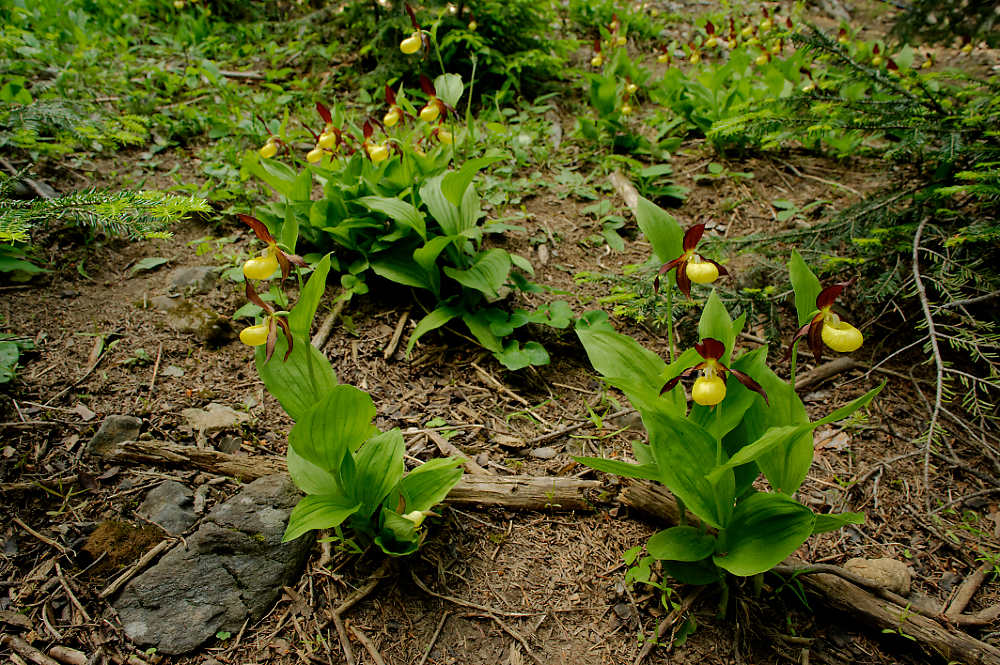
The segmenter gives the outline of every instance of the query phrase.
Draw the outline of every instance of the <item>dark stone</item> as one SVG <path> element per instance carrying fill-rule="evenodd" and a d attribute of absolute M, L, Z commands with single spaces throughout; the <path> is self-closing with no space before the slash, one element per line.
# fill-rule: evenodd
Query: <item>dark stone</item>
<path fill-rule="evenodd" d="M 142 423 L 141 419 L 131 416 L 115 414 L 111 414 L 104 419 L 100 427 L 88 444 L 88 451 L 92 454 L 100 456 L 119 443 L 136 439 L 139 435 Z"/>
<path fill-rule="evenodd" d="M 195 522 L 197 517 L 193 510 L 193 492 L 182 484 L 175 481 L 167 480 L 156 487 L 148 493 L 137 511 L 139 515 L 160 526 L 170 535 L 180 535 L 189 529 Z"/>
<path fill-rule="evenodd" d="M 154 566 L 130 582 L 114 604 L 126 633 L 138 645 L 155 648 L 162 653 L 174 655 L 192 651 L 221 630 L 236 634 L 247 619 L 255 621 L 265 614 L 277 598 L 283 586 L 295 584 L 314 541 L 311 534 L 282 545 L 281 540 L 289 514 L 301 495 L 286 476 L 268 476 L 247 485 L 236 496 L 214 508 L 205 518 L 195 534 L 169 552 Z"/>

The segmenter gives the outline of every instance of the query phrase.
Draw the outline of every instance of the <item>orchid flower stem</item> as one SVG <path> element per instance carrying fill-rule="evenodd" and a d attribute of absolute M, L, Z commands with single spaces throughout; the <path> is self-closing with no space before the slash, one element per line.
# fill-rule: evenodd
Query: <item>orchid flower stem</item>
<path fill-rule="evenodd" d="M 759 598 L 761 594 L 763 587 L 763 573 L 759 573 L 752 576 L 752 584 L 753 594 L 754 598 Z"/>
<path fill-rule="evenodd" d="M 679 512 L 678 523 L 681 527 L 687 525 L 686 505 L 681 498 L 675 495 L 675 499 L 678 507 Z"/>
<path fill-rule="evenodd" d="M 675 352 L 673 328 L 673 298 L 672 294 L 673 288 L 673 282 L 668 278 L 666 283 L 667 330 L 669 349 L 669 360 L 672 365 L 675 360 Z"/>
<path fill-rule="evenodd" d="M 797 346 L 798 341 L 793 342 L 790 358 L 790 384 L 793 390 L 795 389 L 796 377 Z"/>

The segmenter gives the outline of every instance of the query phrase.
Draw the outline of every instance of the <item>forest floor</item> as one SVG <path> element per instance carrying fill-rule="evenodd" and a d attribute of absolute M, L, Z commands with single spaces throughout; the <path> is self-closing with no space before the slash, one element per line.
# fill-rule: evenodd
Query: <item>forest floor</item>
<path fill-rule="evenodd" d="M 87 455 L 87 443 L 108 414 L 136 415 L 151 439 L 197 445 L 181 410 L 221 403 L 249 416 L 245 423 L 212 433 L 202 444 L 244 456 L 284 456 L 291 422 L 258 379 L 251 352 L 227 332 L 205 344 L 152 303 L 169 292 L 172 271 L 197 266 L 229 268 L 255 249 L 252 236 L 230 219 L 215 225 L 193 219 L 175 227 L 173 239 L 137 242 L 84 238 L 74 229 L 53 230 L 41 243 L 54 271 L 24 284 L 0 285 L 0 309 L 9 332 L 35 340 L 14 381 L 1 396 L 0 624 L 23 615 L 42 642 L 151 662 L 162 658 L 129 645 L 102 590 L 125 568 L 167 536 L 134 512 L 145 492 L 165 479 L 176 480 L 205 497 L 204 511 L 234 494 L 240 482 L 195 469 L 113 464 Z M 445 507 L 420 552 L 404 561 L 347 615 L 389 663 L 485 664 L 556 663 L 630 664 L 667 611 L 656 588 L 625 588 L 623 552 L 641 544 L 662 525 L 594 496 L 594 510 L 526 512 Z M 425 336 L 407 358 L 404 343 L 428 304 L 385 282 L 372 281 L 370 293 L 347 303 L 323 349 L 342 381 L 372 393 L 381 429 L 401 427 L 413 458 L 433 452 L 428 432 L 438 433 L 491 473 L 600 479 L 613 489 L 615 480 L 574 463 L 578 454 L 629 455 L 630 441 L 645 435 L 630 417 L 606 418 L 628 406 L 623 396 L 601 383 L 572 331 L 537 331 L 553 358 L 550 365 L 509 373 L 478 346 L 448 332 Z M 930 494 L 923 486 L 923 444 L 932 372 L 917 353 L 899 355 L 874 373 L 865 370 L 904 345 L 895 329 L 907 322 L 888 315 L 859 323 L 870 342 L 854 356 L 860 366 L 800 391 L 812 417 L 822 416 L 884 381 L 888 384 L 862 419 L 816 431 L 814 463 L 798 497 L 817 512 L 863 511 L 866 524 L 812 537 L 797 555 L 808 562 L 840 564 L 853 557 L 898 559 L 912 570 L 914 602 L 941 606 L 1000 544 L 1000 507 L 981 477 L 996 472 L 991 461 L 957 429 L 948 435 L 959 461 L 932 460 Z M 777 577 L 767 576 L 760 592 L 736 587 L 727 618 L 719 618 L 717 592 L 708 589 L 692 600 L 682 639 L 666 639 L 648 656 L 648 663 L 789 663 L 920 664 L 931 659 L 902 634 L 884 634 L 811 598 L 807 604 Z M 696 179 L 716 157 L 703 142 L 689 141 L 673 156 L 675 183 L 689 188 L 688 200 L 675 212 L 682 225 L 711 221 L 716 239 L 810 227 L 824 211 L 779 223 L 770 201 L 786 198 L 801 207 L 820 199 L 839 210 L 898 177 L 880 162 L 828 159 L 797 152 L 724 161 L 727 172 L 753 172 L 754 178 Z M 328 613 L 380 566 L 378 556 L 333 550 L 323 562 L 318 544 L 304 573 L 264 618 L 185 657 L 162 657 L 164 663 L 241 663 L 344 662 Z M 586 240 L 601 229 L 582 209 L 590 204 L 542 173 L 548 185 L 524 197 L 527 233 L 508 236 L 506 248 L 533 258 L 538 284 L 563 292 L 577 314 L 600 306 L 610 283 L 574 279 L 583 270 L 620 276 L 624 266 L 645 263 L 651 252 L 619 196 L 602 183 L 603 196 L 628 219 L 624 252 Z M 245 303 L 241 285 L 221 277 L 192 300 L 226 317 Z M 759 287 L 769 256 L 748 252 L 732 257 L 736 287 Z M 663 356 L 668 352 L 662 331 L 618 318 L 615 326 Z M 84 175 L 91 185 L 116 185 L 106 172 L 139 159 L 126 151 Z M 771 336 L 769 312 L 749 321 L 740 345 L 750 349 Z M 989 576 L 967 609 L 971 612 L 1000 603 L 1000 585 Z M 786 344 L 796 323 L 790 303 L 778 312 Z M 80 187 L 78 180 L 54 171 L 48 182 L 58 190 Z M 112 542 L 94 537 L 107 521 L 124 525 Z M 161 153 L 166 172 L 172 159 L 185 179 L 186 153 Z M 678 325 L 680 338 L 689 340 L 696 320 L 693 312 Z M 788 375 L 780 349 L 770 353 L 779 375 Z M 673 599 L 689 599 L 695 589 L 674 584 Z M 150 270 L 134 269 L 149 256 L 167 260 Z M 318 320 L 330 310 L 338 291 L 332 286 Z M 1000 645 L 1000 633 L 977 632 L 984 641 Z M 401 325 L 402 344 L 388 346 Z M 360 662 L 373 662 L 356 644 Z M 571 434 L 545 436 L 578 425 Z M 414 577 L 438 593 L 428 595 Z"/>

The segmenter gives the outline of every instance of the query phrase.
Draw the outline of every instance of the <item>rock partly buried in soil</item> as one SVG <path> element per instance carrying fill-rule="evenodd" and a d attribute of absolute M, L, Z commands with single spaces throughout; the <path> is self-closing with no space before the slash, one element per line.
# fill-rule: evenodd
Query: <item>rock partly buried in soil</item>
<path fill-rule="evenodd" d="M 171 298 L 167 296 L 156 296 L 150 299 L 150 304 L 157 309 L 167 314 L 167 325 L 172 329 L 178 332 L 192 335 L 209 346 L 216 347 L 224 345 L 236 338 L 230 321 L 209 308 L 184 298 Z"/>
<path fill-rule="evenodd" d="M 137 510 L 139 515 L 160 526 L 169 534 L 175 536 L 184 533 L 195 523 L 197 517 L 193 509 L 193 492 L 181 483 L 168 479 L 149 492 Z"/>
<path fill-rule="evenodd" d="M 854 558 L 847 561 L 844 565 L 845 569 L 859 576 L 869 580 L 878 587 L 892 591 L 902 596 L 906 596 L 910 593 L 911 577 L 910 570 L 906 564 L 898 560 L 887 558 L 872 559 Z"/>
<path fill-rule="evenodd" d="M 184 295 L 204 294 L 210 292 L 215 286 L 221 271 L 219 267 L 205 266 L 191 266 L 174 270 L 169 277 L 169 289 L 171 293 L 178 293 Z"/>
<path fill-rule="evenodd" d="M 267 476 L 247 485 L 236 496 L 212 509 L 195 533 L 169 552 L 154 566 L 130 582 L 114 604 L 128 637 L 142 647 L 155 647 L 158 652 L 173 655 L 190 652 L 220 631 L 236 633 L 247 619 L 254 621 L 263 616 L 274 602 L 284 585 L 294 585 L 314 541 L 311 534 L 282 545 L 281 540 L 288 517 L 299 496 L 297 489 L 286 476 Z"/>
<path fill-rule="evenodd" d="M 87 446 L 89 452 L 94 455 L 101 456 L 116 445 L 122 442 L 136 439 L 139 435 L 142 424 L 142 419 L 131 416 L 116 414 L 111 414 L 104 419 L 100 427 Z"/>

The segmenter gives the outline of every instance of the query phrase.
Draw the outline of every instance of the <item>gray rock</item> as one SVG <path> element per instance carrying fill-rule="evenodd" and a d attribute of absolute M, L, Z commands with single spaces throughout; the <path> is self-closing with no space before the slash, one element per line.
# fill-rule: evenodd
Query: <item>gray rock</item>
<path fill-rule="evenodd" d="M 116 414 L 111 414 L 104 419 L 99 429 L 89 442 L 87 448 L 91 454 L 99 456 L 108 451 L 114 446 L 124 441 L 135 440 L 139 435 L 142 423 L 141 419 L 131 416 Z"/>
<path fill-rule="evenodd" d="M 202 342 L 210 346 L 221 346 L 236 338 L 230 320 L 218 314 L 214 310 L 184 298 L 171 298 L 167 296 L 155 296 L 149 300 L 152 306 L 168 315 L 166 323 L 168 327 L 180 333 L 192 335 Z"/>
<path fill-rule="evenodd" d="M 247 619 L 254 621 L 263 616 L 275 601 L 284 585 L 293 585 L 300 574 L 314 539 L 311 534 L 282 545 L 281 540 L 288 517 L 300 494 L 288 477 L 271 475 L 248 484 L 234 497 L 212 509 L 195 533 L 166 554 L 157 564 L 130 582 L 113 605 L 130 640 L 144 647 L 154 647 L 161 653 L 175 655 L 192 651 L 220 631 L 236 633 Z"/>
<path fill-rule="evenodd" d="M 167 479 L 148 493 L 136 512 L 141 516 L 161 526 L 168 534 L 176 536 L 185 532 L 194 524 L 197 518 L 193 508 L 193 492 L 181 483 Z"/>
<path fill-rule="evenodd" d="M 214 288 L 221 272 L 221 268 L 209 266 L 191 266 L 177 269 L 172 272 L 169 277 L 169 288 L 170 292 L 188 295 L 207 293 Z"/>
<path fill-rule="evenodd" d="M 546 446 L 547 447 L 541 447 L 531 450 L 529 454 L 534 458 L 546 460 L 554 458 L 557 454 L 557 452 L 554 448 Z"/>

